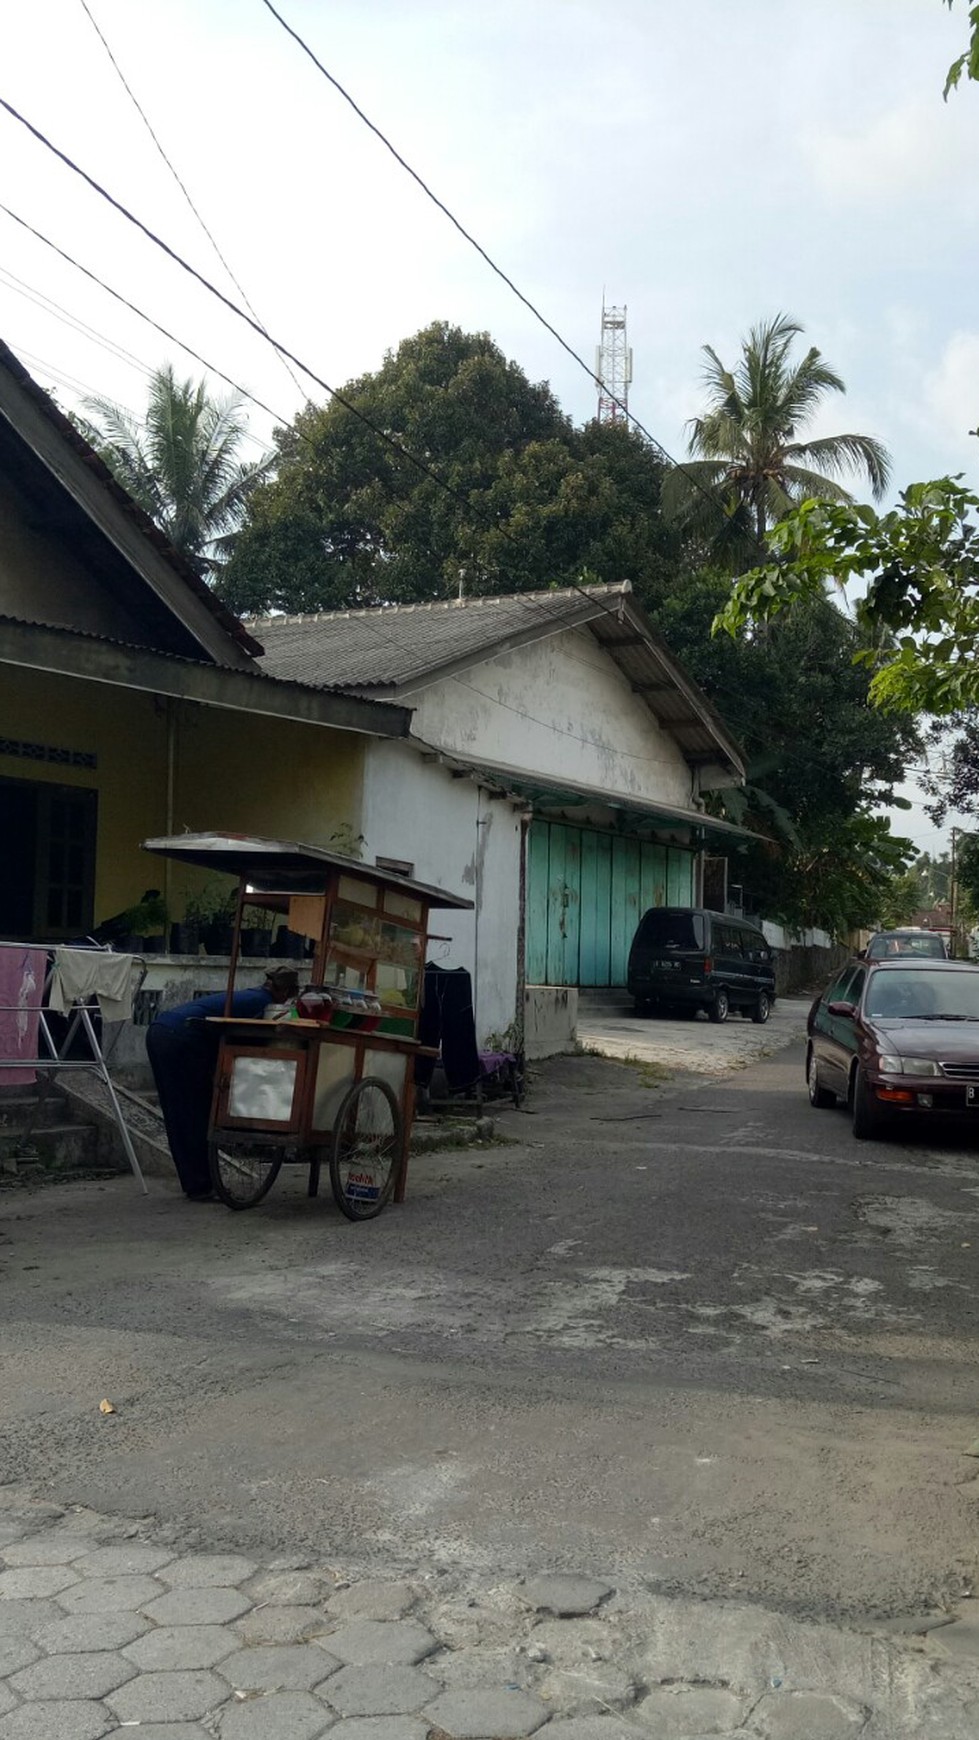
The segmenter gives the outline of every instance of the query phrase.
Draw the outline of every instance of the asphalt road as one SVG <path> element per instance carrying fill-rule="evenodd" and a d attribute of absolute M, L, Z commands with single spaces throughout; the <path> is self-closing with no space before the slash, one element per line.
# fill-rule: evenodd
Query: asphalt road
<path fill-rule="evenodd" d="M 189 1541 L 269 1553 L 312 1551 L 355 1566 L 439 1564 L 505 1573 L 552 1566 L 630 1575 L 667 1594 L 736 1595 L 805 1613 L 894 1616 L 964 1592 L 975 1575 L 979 1461 L 962 1454 L 977 1436 L 975 1271 L 979 1242 L 979 1133 L 914 1129 L 887 1143 L 856 1144 L 843 1114 L 809 1109 L 798 1046 L 730 1077 L 646 1087 L 639 1071 L 598 1058 L 560 1059 L 544 1068 L 528 1113 L 503 1116 L 510 1145 L 417 1160 L 406 1205 L 353 1227 L 325 1199 L 309 1204 L 295 1178 L 250 1214 L 186 1203 L 159 1181 L 145 1201 L 129 1179 L 0 1193 L 0 1469 L 41 1497 L 176 1522 Z"/>

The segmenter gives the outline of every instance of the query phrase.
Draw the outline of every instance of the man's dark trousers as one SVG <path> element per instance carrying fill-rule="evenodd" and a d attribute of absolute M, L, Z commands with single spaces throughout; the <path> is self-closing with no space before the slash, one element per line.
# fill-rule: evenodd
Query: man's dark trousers
<path fill-rule="evenodd" d="M 146 1047 L 158 1094 L 170 1148 L 182 1189 L 189 1195 L 203 1194 L 212 1188 L 209 1166 L 207 1137 L 219 1043 L 201 1022 L 194 1021 L 177 1028 L 154 1023 L 147 1030 Z"/>

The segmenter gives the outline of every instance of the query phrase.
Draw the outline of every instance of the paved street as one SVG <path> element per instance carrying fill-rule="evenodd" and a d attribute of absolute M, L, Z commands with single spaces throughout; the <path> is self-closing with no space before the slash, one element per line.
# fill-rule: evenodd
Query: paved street
<path fill-rule="evenodd" d="M 970 1132 L 912 1132 L 886 1144 L 855 1144 L 844 1116 L 807 1107 L 799 1045 L 733 1073 L 650 1087 L 636 1068 L 589 1056 L 543 1065 L 527 1112 L 502 1115 L 509 1145 L 420 1158 L 405 1206 L 357 1228 L 291 1183 L 250 1215 L 183 1203 L 160 1181 L 144 1201 L 127 1178 L 1 1196 L 0 1455 L 17 1538 L 39 1531 L 21 1512 L 30 1498 L 81 1509 L 45 1526 L 130 1527 L 151 1550 L 244 1556 L 255 1571 L 227 1579 L 246 1606 L 223 1620 L 149 1608 L 170 1591 L 163 1560 L 133 1610 L 149 1625 L 212 1623 L 239 1627 L 271 1598 L 252 1582 L 271 1562 L 311 1569 L 315 1609 L 320 1649 L 338 1624 L 332 1593 L 340 1583 L 404 1581 L 435 1644 L 419 1668 L 437 1683 L 524 1691 L 555 1721 L 599 1716 L 656 1737 L 742 1732 L 763 1736 L 922 1733 L 962 1740 L 979 1732 L 979 1621 L 973 1617 L 977 1503 L 974 1263 L 979 1244 L 979 1177 Z M 558 1623 L 528 1601 L 522 1579 L 553 1571 L 595 1578 L 608 1589 L 592 1615 L 533 1641 L 533 1628 Z M 0 1580 L 0 1620 L 23 1598 L 71 1609 L 76 1579 L 96 1574 L 74 1560 L 60 1590 L 21 1596 Z M 439 1722 L 424 1704 L 425 1720 L 460 1739 L 505 1734 L 500 1713 Z M 15 1668 L 0 1740 L 32 1736 Z M 234 1736 L 219 1700 L 193 1720 Z M 418 1729 L 361 1731 L 361 1740 L 422 1740 Z M 353 1717 L 311 1686 L 330 1724 Z M 715 1694 L 714 1711 L 677 1701 L 698 1688 Z M 595 1662 L 609 1664 L 604 1694 L 594 1689 Z"/>

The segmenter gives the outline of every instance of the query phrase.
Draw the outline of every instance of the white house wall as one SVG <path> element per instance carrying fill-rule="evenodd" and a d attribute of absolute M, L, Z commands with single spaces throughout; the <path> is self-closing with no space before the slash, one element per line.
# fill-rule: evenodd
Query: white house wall
<path fill-rule="evenodd" d="M 585 630 L 567 630 L 498 657 L 401 698 L 414 709 L 412 736 L 471 760 L 594 786 L 609 792 L 691 807 L 692 773 L 679 749 L 607 654 Z"/>
<path fill-rule="evenodd" d="M 375 740 L 368 746 L 365 761 L 361 828 L 364 860 L 373 863 L 379 856 L 412 863 L 414 877 L 474 900 L 474 911 L 435 910 L 429 918 L 433 931 L 451 939 L 448 944 L 434 944 L 430 953 L 447 967 L 467 967 L 473 978 L 478 1040 L 504 1032 L 515 1019 L 517 990 L 517 942 L 519 913 L 520 816 L 510 801 L 491 798 L 469 779 L 457 777 L 403 743 Z"/>

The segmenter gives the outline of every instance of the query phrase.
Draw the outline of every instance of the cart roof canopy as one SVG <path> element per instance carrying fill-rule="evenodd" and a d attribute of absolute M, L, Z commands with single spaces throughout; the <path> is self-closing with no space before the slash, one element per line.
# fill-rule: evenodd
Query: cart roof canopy
<path fill-rule="evenodd" d="M 324 893 L 331 872 L 339 872 L 379 885 L 413 893 L 432 908 L 471 909 L 474 902 L 383 868 L 309 844 L 228 833 L 189 833 L 143 841 L 144 850 L 181 862 L 244 879 L 255 893 Z"/>

